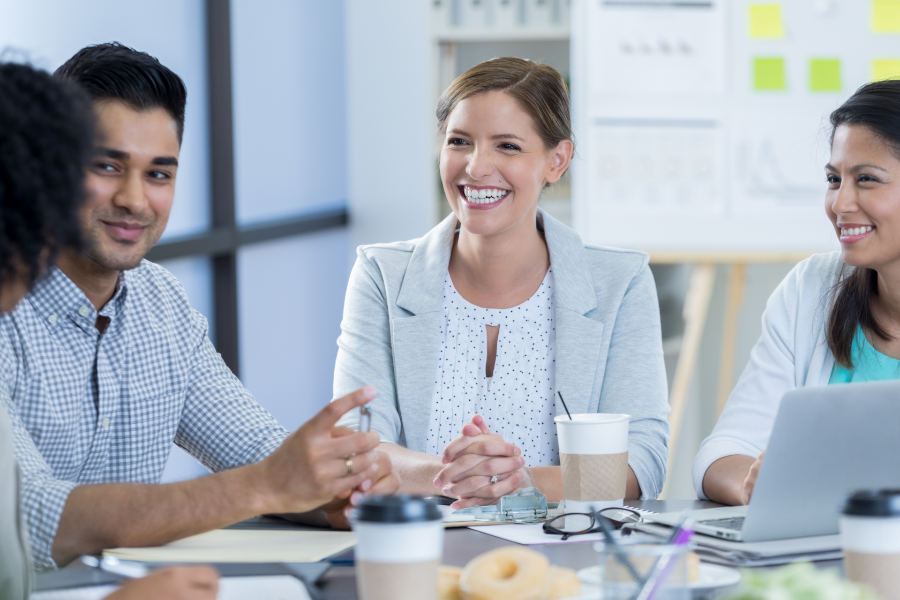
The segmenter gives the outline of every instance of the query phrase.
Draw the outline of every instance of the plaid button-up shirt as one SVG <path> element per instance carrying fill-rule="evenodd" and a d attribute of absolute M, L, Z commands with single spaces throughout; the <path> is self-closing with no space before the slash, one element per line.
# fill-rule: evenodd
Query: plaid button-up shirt
<path fill-rule="evenodd" d="M 78 485 L 117 482 L 158 483 L 174 441 L 213 472 L 257 462 L 270 454 L 288 434 L 253 398 L 223 362 L 209 340 L 206 318 L 191 308 L 183 288 L 166 269 L 144 260 L 137 268 L 123 273 L 115 296 L 98 313 L 110 321 L 102 336 L 94 325 L 99 315 L 82 291 L 56 267 L 51 269 L 13 313 L 0 319 L 0 398 L 6 405 L 13 423 L 17 459 L 22 473 L 22 502 L 38 569 L 55 568 L 50 552 L 63 507 L 71 490 Z"/>

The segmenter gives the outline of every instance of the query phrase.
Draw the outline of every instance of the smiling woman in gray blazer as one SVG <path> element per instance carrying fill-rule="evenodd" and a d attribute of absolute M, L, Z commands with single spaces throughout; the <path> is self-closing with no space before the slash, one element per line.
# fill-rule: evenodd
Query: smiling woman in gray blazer
<path fill-rule="evenodd" d="M 573 150 L 567 89 L 561 76 L 550 67 L 510 57 L 479 64 L 460 76 L 441 97 L 437 113 L 442 142 L 440 167 L 443 187 L 454 213 L 419 240 L 360 247 L 347 291 L 334 382 L 335 398 L 368 383 L 379 393 L 372 405 L 372 428 L 382 436 L 381 450 L 390 455 L 404 492 L 455 497 L 455 508 L 489 503 L 522 487 L 536 486 L 553 501 L 563 497 L 554 415 L 565 414 L 558 391 L 572 413 L 601 412 L 630 414 L 627 498 L 656 498 L 663 485 L 668 452 L 667 393 L 656 290 L 645 253 L 584 245 L 578 234 L 536 207 L 541 189 L 557 181 L 569 166 Z M 355 428 L 358 415 L 347 415 L 341 424 Z"/>

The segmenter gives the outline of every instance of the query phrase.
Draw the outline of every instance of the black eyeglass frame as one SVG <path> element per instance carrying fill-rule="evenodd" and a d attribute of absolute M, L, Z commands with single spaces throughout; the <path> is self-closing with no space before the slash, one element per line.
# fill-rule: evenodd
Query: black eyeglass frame
<path fill-rule="evenodd" d="M 563 541 L 573 536 L 594 533 L 602 530 L 597 521 L 597 517 L 605 519 L 612 524 L 614 530 L 618 530 L 627 524 L 643 522 L 643 520 L 639 512 L 626 507 L 609 507 L 593 513 L 565 513 L 543 523 L 543 529 L 544 533 L 552 535 L 561 535 Z M 564 531 L 552 526 L 552 523 L 568 516 L 586 516 L 591 519 L 589 527 L 581 531 L 571 532 Z M 613 510 L 623 511 L 634 515 L 635 520 L 625 520 L 613 519 L 603 515 L 604 512 Z"/>

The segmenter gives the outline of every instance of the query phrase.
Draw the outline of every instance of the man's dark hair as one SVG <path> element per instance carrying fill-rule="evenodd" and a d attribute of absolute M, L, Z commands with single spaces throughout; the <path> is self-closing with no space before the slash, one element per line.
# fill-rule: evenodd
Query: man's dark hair
<path fill-rule="evenodd" d="M 76 86 L 52 78 L 50 74 L 22 64 L 0 63 L 0 286 L 9 279 L 25 276 L 31 285 L 62 248 L 77 245 L 79 233 L 77 213 L 84 196 L 84 172 L 91 154 L 93 142 L 93 114 L 90 99 Z"/>
<path fill-rule="evenodd" d="M 182 140 L 185 118 L 186 88 L 181 78 L 148 53 L 140 52 L 116 42 L 84 47 L 55 71 L 55 77 L 75 82 L 88 92 L 94 101 L 109 100 L 118 100 L 139 111 L 162 108 L 176 121 L 179 144 Z"/>

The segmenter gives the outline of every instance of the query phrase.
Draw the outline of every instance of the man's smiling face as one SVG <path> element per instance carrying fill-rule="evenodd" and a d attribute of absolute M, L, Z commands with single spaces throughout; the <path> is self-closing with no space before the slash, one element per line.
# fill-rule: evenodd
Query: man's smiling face
<path fill-rule="evenodd" d="M 139 111 L 120 101 L 108 100 L 94 103 L 97 122 L 97 136 L 94 153 L 85 179 L 87 199 L 80 212 L 80 218 L 85 254 L 100 266 L 112 270 L 126 270 L 136 267 L 161 236 L 166 226 L 173 202 L 180 144 L 178 138 L 176 121 L 162 108 Z"/>

